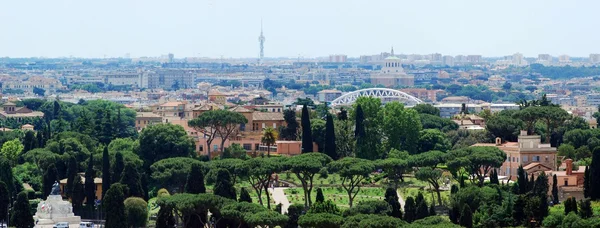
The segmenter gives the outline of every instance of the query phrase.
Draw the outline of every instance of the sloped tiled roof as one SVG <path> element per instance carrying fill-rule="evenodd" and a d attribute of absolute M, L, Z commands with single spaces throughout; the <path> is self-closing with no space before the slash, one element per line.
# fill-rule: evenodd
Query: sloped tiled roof
<path fill-rule="evenodd" d="M 252 112 L 252 111 L 248 109 L 243 107 L 244 106 L 237 106 L 232 108 L 231 107 L 230 111 L 241 113 Z"/>
<path fill-rule="evenodd" d="M 253 120 L 256 121 L 282 121 L 284 120 L 283 113 L 264 112 L 254 112 L 253 115 Z"/>

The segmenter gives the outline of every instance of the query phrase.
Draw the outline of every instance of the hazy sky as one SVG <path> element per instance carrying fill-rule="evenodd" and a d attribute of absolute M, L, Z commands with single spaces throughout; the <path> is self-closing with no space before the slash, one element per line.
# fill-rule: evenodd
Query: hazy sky
<path fill-rule="evenodd" d="M 313 57 L 341 54 L 356 56 L 388 51 L 393 44 L 396 53 L 419 54 L 439 53 L 452 55 L 463 54 L 481 54 L 485 56 L 502 56 L 520 52 L 527 56 L 537 56 L 540 52 L 556 55 L 586 56 L 590 53 L 600 53 L 600 20 L 598 16 L 600 1 L 554 0 L 386 0 L 136 0 L 0 0 L 0 56 L 21 57 L 53 57 L 66 56 L 89 57 L 119 57 L 129 53 L 132 57 L 157 56 L 171 52 L 177 57 L 257 57 L 261 17 L 263 21 L 265 38 L 265 57 Z"/>

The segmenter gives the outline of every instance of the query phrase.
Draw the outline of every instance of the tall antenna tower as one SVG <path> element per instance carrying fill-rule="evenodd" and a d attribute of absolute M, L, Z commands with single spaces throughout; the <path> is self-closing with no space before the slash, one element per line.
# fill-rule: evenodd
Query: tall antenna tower
<path fill-rule="evenodd" d="M 258 39 L 259 40 L 260 50 L 259 65 L 261 65 L 263 64 L 264 50 L 264 46 L 265 38 L 263 34 L 263 30 L 262 19 L 261 20 L 261 31 L 260 35 Z"/>

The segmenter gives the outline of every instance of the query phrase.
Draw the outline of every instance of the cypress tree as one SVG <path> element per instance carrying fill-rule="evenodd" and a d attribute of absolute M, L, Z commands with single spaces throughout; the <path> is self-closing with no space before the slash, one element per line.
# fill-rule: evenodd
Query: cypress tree
<path fill-rule="evenodd" d="M 54 163 L 50 163 L 44 172 L 43 177 L 43 196 L 45 197 L 49 195 L 50 195 L 52 188 L 54 184 L 58 179 L 58 173 Z"/>
<path fill-rule="evenodd" d="M 449 219 L 452 223 L 457 224 L 459 223 L 460 214 L 460 210 L 458 204 L 459 203 L 453 203 L 451 208 L 449 212 Z"/>
<path fill-rule="evenodd" d="M 103 200 L 103 203 L 106 215 L 105 226 L 113 228 L 127 228 L 127 221 L 125 213 L 125 208 L 124 201 L 126 198 L 124 192 L 123 186 L 119 184 L 113 184 L 107 192 L 106 196 Z"/>
<path fill-rule="evenodd" d="M 16 202 L 13 208 L 11 217 L 11 221 L 10 225 L 19 228 L 30 228 L 34 227 L 34 223 L 33 216 L 31 212 L 31 208 L 29 202 L 26 192 L 20 192 L 17 196 Z"/>
<path fill-rule="evenodd" d="M 302 110 L 301 124 L 302 130 L 302 152 L 305 153 L 309 152 L 313 152 L 313 144 L 311 128 L 310 118 L 308 109 L 306 105 L 307 104 L 304 104 Z"/>
<path fill-rule="evenodd" d="M 231 181 L 231 176 L 228 170 L 224 169 L 218 169 L 217 172 L 217 177 L 216 182 L 213 189 L 213 193 L 220 196 L 231 199 L 236 199 L 236 191 Z"/>
<path fill-rule="evenodd" d="M 0 181 L 0 224 L 5 223 L 9 219 L 7 218 L 8 212 L 8 208 L 10 204 L 10 194 L 8 190 L 7 186 L 4 182 Z"/>
<path fill-rule="evenodd" d="M 78 164 L 76 159 L 75 156 L 69 156 L 68 166 L 67 171 L 67 182 L 66 186 L 63 190 L 65 193 L 67 197 L 71 197 L 74 185 L 75 178 L 78 174 Z"/>
<path fill-rule="evenodd" d="M 512 213 L 512 217 L 514 220 L 514 226 L 518 226 L 522 224 L 524 219 L 526 218 L 524 209 L 526 205 L 526 202 L 523 195 L 519 195 L 521 196 L 518 196 L 515 202 Z"/>
<path fill-rule="evenodd" d="M 37 147 L 36 137 L 34 132 L 29 130 L 25 132 L 25 135 L 23 139 L 23 144 L 24 148 L 23 149 L 23 153 L 27 152 Z"/>
<path fill-rule="evenodd" d="M 557 177 L 555 173 L 553 176 L 552 194 L 552 201 L 554 205 L 555 205 L 559 203 L 558 189 L 557 182 Z"/>
<path fill-rule="evenodd" d="M 590 182 L 589 183 L 590 189 L 588 193 L 591 199 L 595 201 L 600 199 L 600 147 L 595 147 L 592 156 L 592 160 L 589 169 Z"/>
<path fill-rule="evenodd" d="M 533 190 L 535 183 L 535 178 L 533 172 L 530 176 L 530 178 L 528 182 L 527 188 L 527 192 L 531 191 L 532 190 Z"/>
<path fill-rule="evenodd" d="M 85 188 L 86 206 L 92 206 L 95 204 L 96 196 L 96 186 L 94 182 L 95 176 L 96 178 L 95 172 L 93 168 L 93 156 L 91 153 L 88 161 L 88 165 L 87 169 L 85 173 Z"/>
<path fill-rule="evenodd" d="M 499 185 L 499 181 L 496 169 L 492 169 L 490 176 L 490 183 L 493 184 Z"/>
<path fill-rule="evenodd" d="M 359 138 L 363 138 L 365 136 L 364 121 L 364 113 L 362 109 L 361 105 L 357 105 L 355 117 L 355 136 L 358 141 Z"/>
<path fill-rule="evenodd" d="M 103 197 L 110 187 L 111 183 L 112 183 L 110 165 L 110 159 L 108 150 L 108 146 L 104 146 L 103 157 L 102 176 L 102 197 Z"/>
<path fill-rule="evenodd" d="M 102 137 L 100 137 L 100 142 L 106 145 L 108 145 L 114 137 L 113 124 L 112 120 L 111 119 L 110 111 L 106 111 L 104 117 L 102 121 Z"/>
<path fill-rule="evenodd" d="M 584 196 L 585 198 L 589 198 L 590 196 L 590 192 L 589 194 L 590 188 L 590 179 L 589 170 L 589 166 L 587 166 L 585 167 L 584 178 L 583 188 L 584 190 Z"/>
<path fill-rule="evenodd" d="M 451 187 L 451 195 L 452 195 L 458 192 L 459 188 L 457 187 L 459 186 L 453 185 Z"/>
<path fill-rule="evenodd" d="M 9 161 L 2 156 L 0 156 L 0 181 L 4 182 L 7 186 L 8 191 L 10 195 L 14 197 L 17 193 L 14 182 L 14 177 L 11 166 Z"/>
<path fill-rule="evenodd" d="M 71 190 L 71 200 L 74 212 L 78 212 L 81 210 L 84 198 L 85 198 L 84 186 L 80 175 L 75 175 L 74 181 L 73 182 L 73 186 Z"/>
<path fill-rule="evenodd" d="M 172 208 L 166 205 L 161 205 L 159 210 L 158 213 L 156 223 L 156 228 L 171 228 L 176 227 L 176 223 Z"/>
<path fill-rule="evenodd" d="M 323 193 L 321 188 L 317 188 L 316 199 L 315 201 L 318 202 L 323 203 L 325 200 Z"/>
<path fill-rule="evenodd" d="M 422 193 L 423 192 L 418 192 L 418 194 L 415 201 L 415 205 L 417 205 L 417 206 L 422 202 L 424 201 L 424 197 Z"/>
<path fill-rule="evenodd" d="M 580 204 L 579 202 L 580 208 L 579 213 L 580 217 L 584 219 L 591 218 L 593 215 L 593 210 L 591 204 L 591 200 L 587 199 L 588 200 L 580 200 Z"/>
<path fill-rule="evenodd" d="M 252 199 L 249 193 L 246 189 L 247 188 L 242 187 L 240 191 L 239 203 L 240 202 L 245 202 L 252 203 Z"/>
<path fill-rule="evenodd" d="M 135 166 L 133 164 L 127 163 L 124 170 L 120 183 L 128 187 L 128 193 L 125 193 L 127 197 L 137 197 L 144 198 L 145 195 L 142 186 L 139 173 Z"/>
<path fill-rule="evenodd" d="M 435 203 L 432 203 L 429 209 L 429 216 L 436 216 L 435 205 Z"/>
<path fill-rule="evenodd" d="M 338 114 L 338 120 L 345 121 L 348 119 L 347 112 L 348 111 L 343 108 L 341 108 L 339 113 Z"/>
<path fill-rule="evenodd" d="M 36 134 L 36 138 L 38 147 L 41 148 L 45 147 L 44 142 L 43 133 L 43 129 L 40 129 Z"/>
<path fill-rule="evenodd" d="M 202 170 L 202 168 L 200 164 L 193 164 L 190 172 L 188 175 L 186 184 L 185 189 L 187 193 L 197 194 L 206 192 L 204 180 L 204 174 Z"/>
<path fill-rule="evenodd" d="M 416 208 L 415 203 L 412 197 L 408 196 L 405 202 L 404 209 L 404 220 L 409 223 L 413 222 L 415 220 L 416 214 Z"/>
<path fill-rule="evenodd" d="M 325 133 L 325 139 L 324 152 L 334 160 L 335 160 L 339 159 L 338 155 L 336 151 L 335 135 L 334 124 L 333 118 L 331 114 L 327 114 L 326 120 Z"/>
<path fill-rule="evenodd" d="M 385 194 L 385 199 L 387 203 L 391 206 L 392 210 L 389 215 L 390 216 L 398 218 L 402 218 L 402 215 L 401 206 L 399 202 L 399 198 L 395 189 L 393 188 L 387 188 Z"/>
<path fill-rule="evenodd" d="M 518 178 L 517 182 L 519 187 L 519 194 L 524 194 L 528 192 L 528 188 L 527 190 L 529 184 L 528 183 L 527 175 L 522 166 L 520 165 L 517 172 L 518 174 Z"/>
<path fill-rule="evenodd" d="M 417 205 L 417 210 L 415 220 L 423 219 L 424 218 L 430 215 L 429 214 L 429 213 L 427 204 L 425 200 L 421 200 Z"/>
<path fill-rule="evenodd" d="M 459 220 L 459 225 L 469 228 L 473 227 L 472 214 L 471 208 L 470 208 L 468 204 L 464 204 L 466 205 L 464 206 Z"/>
<path fill-rule="evenodd" d="M 115 183 L 120 182 L 125 165 L 124 163 L 123 156 L 121 152 L 117 152 L 115 155 L 115 163 L 113 167 L 113 178 L 112 183 Z"/>

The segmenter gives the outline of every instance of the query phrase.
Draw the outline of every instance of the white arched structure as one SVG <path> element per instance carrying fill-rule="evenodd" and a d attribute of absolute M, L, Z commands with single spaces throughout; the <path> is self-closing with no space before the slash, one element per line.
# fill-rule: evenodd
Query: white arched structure
<path fill-rule="evenodd" d="M 363 96 L 380 98 L 383 104 L 390 101 L 396 101 L 403 102 L 407 105 L 413 105 L 417 104 L 424 103 L 423 101 L 411 95 L 404 92 L 392 89 L 384 88 L 370 88 L 366 89 L 363 89 L 347 93 L 337 98 L 331 102 L 331 106 L 345 105 L 349 105 L 355 102 L 358 98 Z"/>

